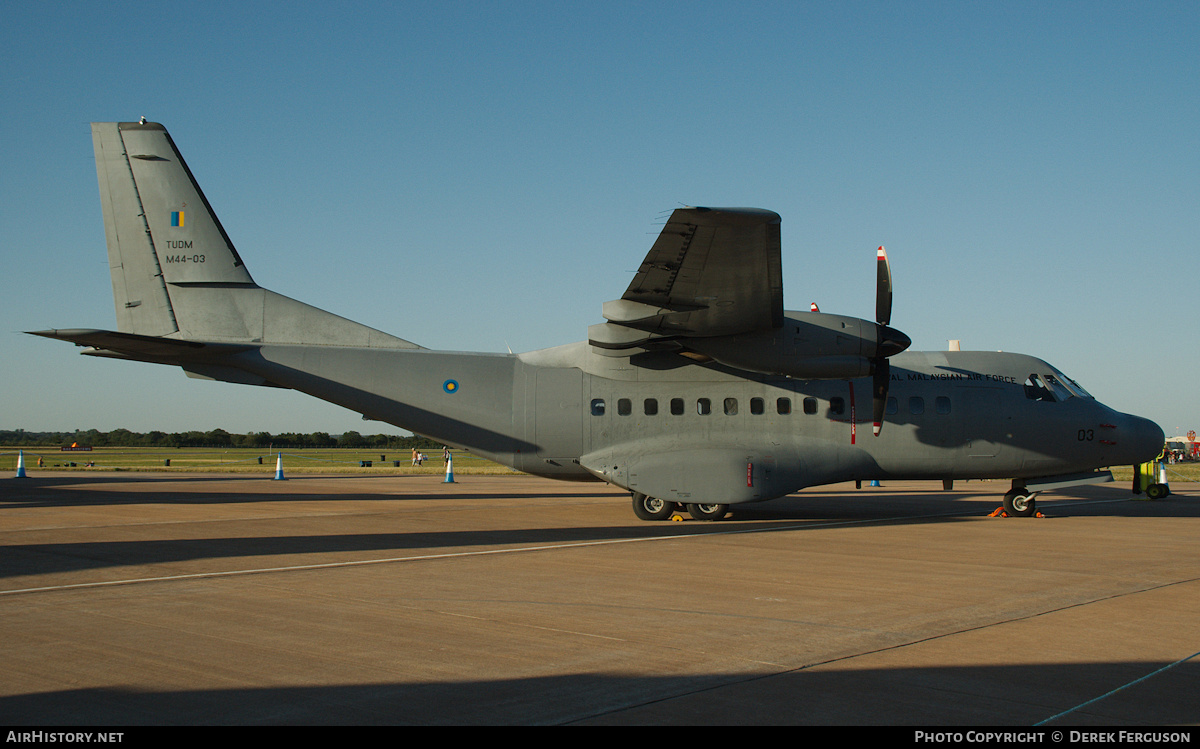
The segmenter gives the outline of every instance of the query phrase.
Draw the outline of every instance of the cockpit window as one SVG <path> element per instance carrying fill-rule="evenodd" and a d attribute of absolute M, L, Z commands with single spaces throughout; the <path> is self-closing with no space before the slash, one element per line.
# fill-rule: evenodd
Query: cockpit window
<path fill-rule="evenodd" d="M 1054 374 L 1058 381 L 1074 395 L 1080 397 L 1092 399 L 1094 397 L 1074 380 L 1055 369 Z"/>
<path fill-rule="evenodd" d="M 1090 394 L 1075 382 L 1055 369 L 1052 373 L 1030 374 L 1024 385 L 1026 396 L 1033 400 L 1052 402 L 1062 402 L 1074 397 L 1093 398 Z"/>
<path fill-rule="evenodd" d="M 1074 393 L 1070 390 L 1054 375 L 1047 374 L 1043 376 L 1047 387 L 1053 394 L 1055 401 L 1064 401 L 1074 396 Z"/>
<path fill-rule="evenodd" d="M 1035 373 L 1029 375 L 1024 385 L 1024 389 L 1026 397 L 1032 400 L 1052 402 L 1055 400 L 1050 391 L 1041 380 L 1040 376 Z"/>

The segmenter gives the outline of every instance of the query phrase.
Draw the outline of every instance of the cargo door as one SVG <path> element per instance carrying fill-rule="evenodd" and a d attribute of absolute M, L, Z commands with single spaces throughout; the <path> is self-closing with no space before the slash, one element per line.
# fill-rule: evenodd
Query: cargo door
<path fill-rule="evenodd" d="M 571 460 L 579 457 L 582 451 L 583 421 L 584 409 L 582 371 L 574 368 L 544 368 L 536 370 L 535 409 L 537 455 L 542 458 Z"/>

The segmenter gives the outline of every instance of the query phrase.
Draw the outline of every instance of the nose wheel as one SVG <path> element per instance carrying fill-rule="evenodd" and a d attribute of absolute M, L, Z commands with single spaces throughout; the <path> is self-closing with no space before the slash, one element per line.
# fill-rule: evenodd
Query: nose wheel
<path fill-rule="evenodd" d="M 1029 517 L 1036 514 L 1036 497 L 1037 493 L 1023 488 L 1011 490 L 1004 495 L 1003 502 L 1004 510 L 1009 516 L 1022 517 Z"/>

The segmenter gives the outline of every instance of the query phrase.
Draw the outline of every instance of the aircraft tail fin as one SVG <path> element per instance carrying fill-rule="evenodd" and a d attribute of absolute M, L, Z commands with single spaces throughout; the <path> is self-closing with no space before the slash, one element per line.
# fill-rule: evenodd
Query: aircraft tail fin
<path fill-rule="evenodd" d="M 93 138 L 119 332 L 138 335 L 215 341 L 414 348 L 419 346 L 267 290 L 256 285 L 166 129 L 160 124 L 147 122 L 92 123 Z"/>

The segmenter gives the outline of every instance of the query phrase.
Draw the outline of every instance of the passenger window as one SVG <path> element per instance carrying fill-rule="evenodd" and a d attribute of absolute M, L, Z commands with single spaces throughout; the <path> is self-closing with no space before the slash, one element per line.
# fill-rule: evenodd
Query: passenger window
<path fill-rule="evenodd" d="M 924 401 L 922 397 L 911 397 L 909 400 L 909 409 L 911 414 L 916 415 L 924 414 Z"/>
<path fill-rule="evenodd" d="M 787 415 L 791 413 L 791 402 L 789 398 L 779 398 L 777 401 L 777 412 L 781 415 Z"/>
<path fill-rule="evenodd" d="M 951 402 L 949 398 L 944 396 L 940 396 L 936 398 L 935 405 L 936 412 L 939 414 L 951 414 Z"/>
<path fill-rule="evenodd" d="M 644 400 L 644 414 L 650 416 L 658 414 L 658 404 L 656 399 L 649 398 Z"/>
<path fill-rule="evenodd" d="M 830 400 L 830 406 L 829 410 L 831 415 L 840 415 L 844 414 L 845 407 L 843 398 L 839 397 L 836 397 Z"/>
<path fill-rule="evenodd" d="M 736 398 L 724 398 L 724 413 L 727 415 L 737 415 L 738 411 L 738 402 Z"/>
<path fill-rule="evenodd" d="M 682 398 L 673 398 L 670 402 L 670 411 L 672 415 L 682 415 L 684 412 L 684 402 Z"/>
<path fill-rule="evenodd" d="M 818 407 L 817 399 L 812 397 L 806 397 L 803 401 L 803 412 L 808 415 L 812 415 L 817 413 Z"/>
<path fill-rule="evenodd" d="M 709 415 L 711 412 L 711 401 L 706 398 L 697 399 L 697 415 Z"/>
<path fill-rule="evenodd" d="M 750 406 L 752 415 L 762 415 L 764 412 L 764 399 L 755 397 L 751 399 Z"/>
<path fill-rule="evenodd" d="M 622 398 L 618 400 L 618 414 L 624 416 L 630 415 L 632 410 L 631 400 L 627 398 Z"/>
<path fill-rule="evenodd" d="M 591 414 L 594 416 L 602 416 L 605 412 L 605 403 L 604 399 L 598 399 L 600 398 L 591 400 Z"/>
<path fill-rule="evenodd" d="M 898 413 L 898 399 L 894 396 L 888 396 L 886 403 L 886 414 L 890 415 L 894 415 Z"/>

